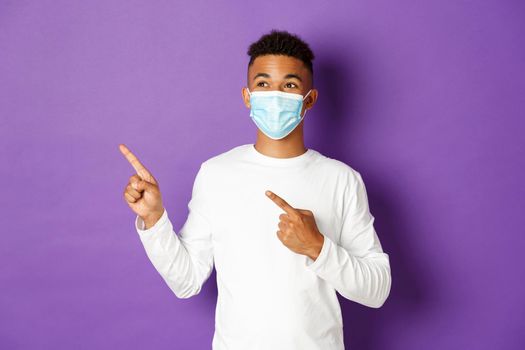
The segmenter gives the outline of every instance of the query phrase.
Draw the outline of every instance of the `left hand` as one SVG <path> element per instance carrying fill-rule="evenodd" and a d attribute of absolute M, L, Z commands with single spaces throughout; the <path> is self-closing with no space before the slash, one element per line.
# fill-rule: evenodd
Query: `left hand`
<path fill-rule="evenodd" d="M 278 225 L 279 229 L 276 234 L 283 244 L 296 253 L 308 256 L 313 260 L 316 260 L 322 248 L 324 240 L 324 235 L 320 233 L 315 221 L 312 211 L 308 210 L 295 208 L 291 206 L 283 199 L 271 191 L 265 191 L 266 195 L 275 203 L 286 212 L 279 216 L 280 221 Z"/>

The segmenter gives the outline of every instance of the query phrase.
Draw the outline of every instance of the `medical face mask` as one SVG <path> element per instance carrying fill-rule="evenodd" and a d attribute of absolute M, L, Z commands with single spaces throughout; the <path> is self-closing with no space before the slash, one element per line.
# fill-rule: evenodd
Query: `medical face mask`
<path fill-rule="evenodd" d="M 302 120 L 306 114 L 306 108 L 302 118 L 300 115 L 303 105 L 303 101 L 311 91 L 311 89 L 304 97 L 300 94 L 284 92 L 276 90 L 272 91 L 254 91 L 252 92 L 248 89 L 250 96 L 250 103 L 251 107 L 250 116 L 259 129 L 268 137 L 275 140 L 282 139 L 292 132 Z"/>

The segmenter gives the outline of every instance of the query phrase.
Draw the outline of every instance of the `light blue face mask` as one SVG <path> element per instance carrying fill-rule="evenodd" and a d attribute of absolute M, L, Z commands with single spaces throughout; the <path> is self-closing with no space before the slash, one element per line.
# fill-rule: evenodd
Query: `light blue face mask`
<path fill-rule="evenodd" d="M 250 116 L 259 129 L 268 137 L 275 140 L 282 139 L 292 132 L 302 120 L 306 114 L 306 108 L 302 118 L 300 114 L 303 106 L 303 101 L 311 91 L 311 89 L 304 97 L 300 94 L 284 92 L 279 90 L 267 91 L 251 91 L 247 88 L 250 98 L 250 103 L 251 107 Z"/>

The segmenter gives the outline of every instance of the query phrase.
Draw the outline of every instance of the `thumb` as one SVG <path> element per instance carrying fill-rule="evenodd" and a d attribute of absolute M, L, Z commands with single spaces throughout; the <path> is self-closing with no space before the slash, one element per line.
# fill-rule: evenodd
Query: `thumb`
<path fill-rule="evenodd" d="M 132 183 L 132 187 L 137 190 L 137 191 L 142 192 L 146 190 L 151 191 L 153 190 L 155 186 L 147 181 L 146 181 L 143 180 L 139 181 Z"/>

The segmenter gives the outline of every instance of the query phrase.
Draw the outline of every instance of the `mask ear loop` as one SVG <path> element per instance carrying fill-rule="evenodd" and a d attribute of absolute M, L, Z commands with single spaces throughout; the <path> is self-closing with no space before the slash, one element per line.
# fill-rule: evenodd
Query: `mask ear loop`
<path fill-rule="evenodd" d="M 303 97 L 303 102 L 305 98 L 309 95 L 312 90 L 311 88 L 308 93 Z M 304 118 L 308 109 L 305 108 L 305 110 L 302 117 L 300 118 L 302 119 Z"/>
<path fill-rule="evenodd" d="M 303 102 L 305 98 L 309 95 L 312 90 L 311 88 L 308 93 L 303 97 Z"/>
<path fill-rule="evenodd" d="M 249 96 L 250 101 L 251 99 L 251 93 L 248 87 L 245 88 L 247 89 Z"/>

